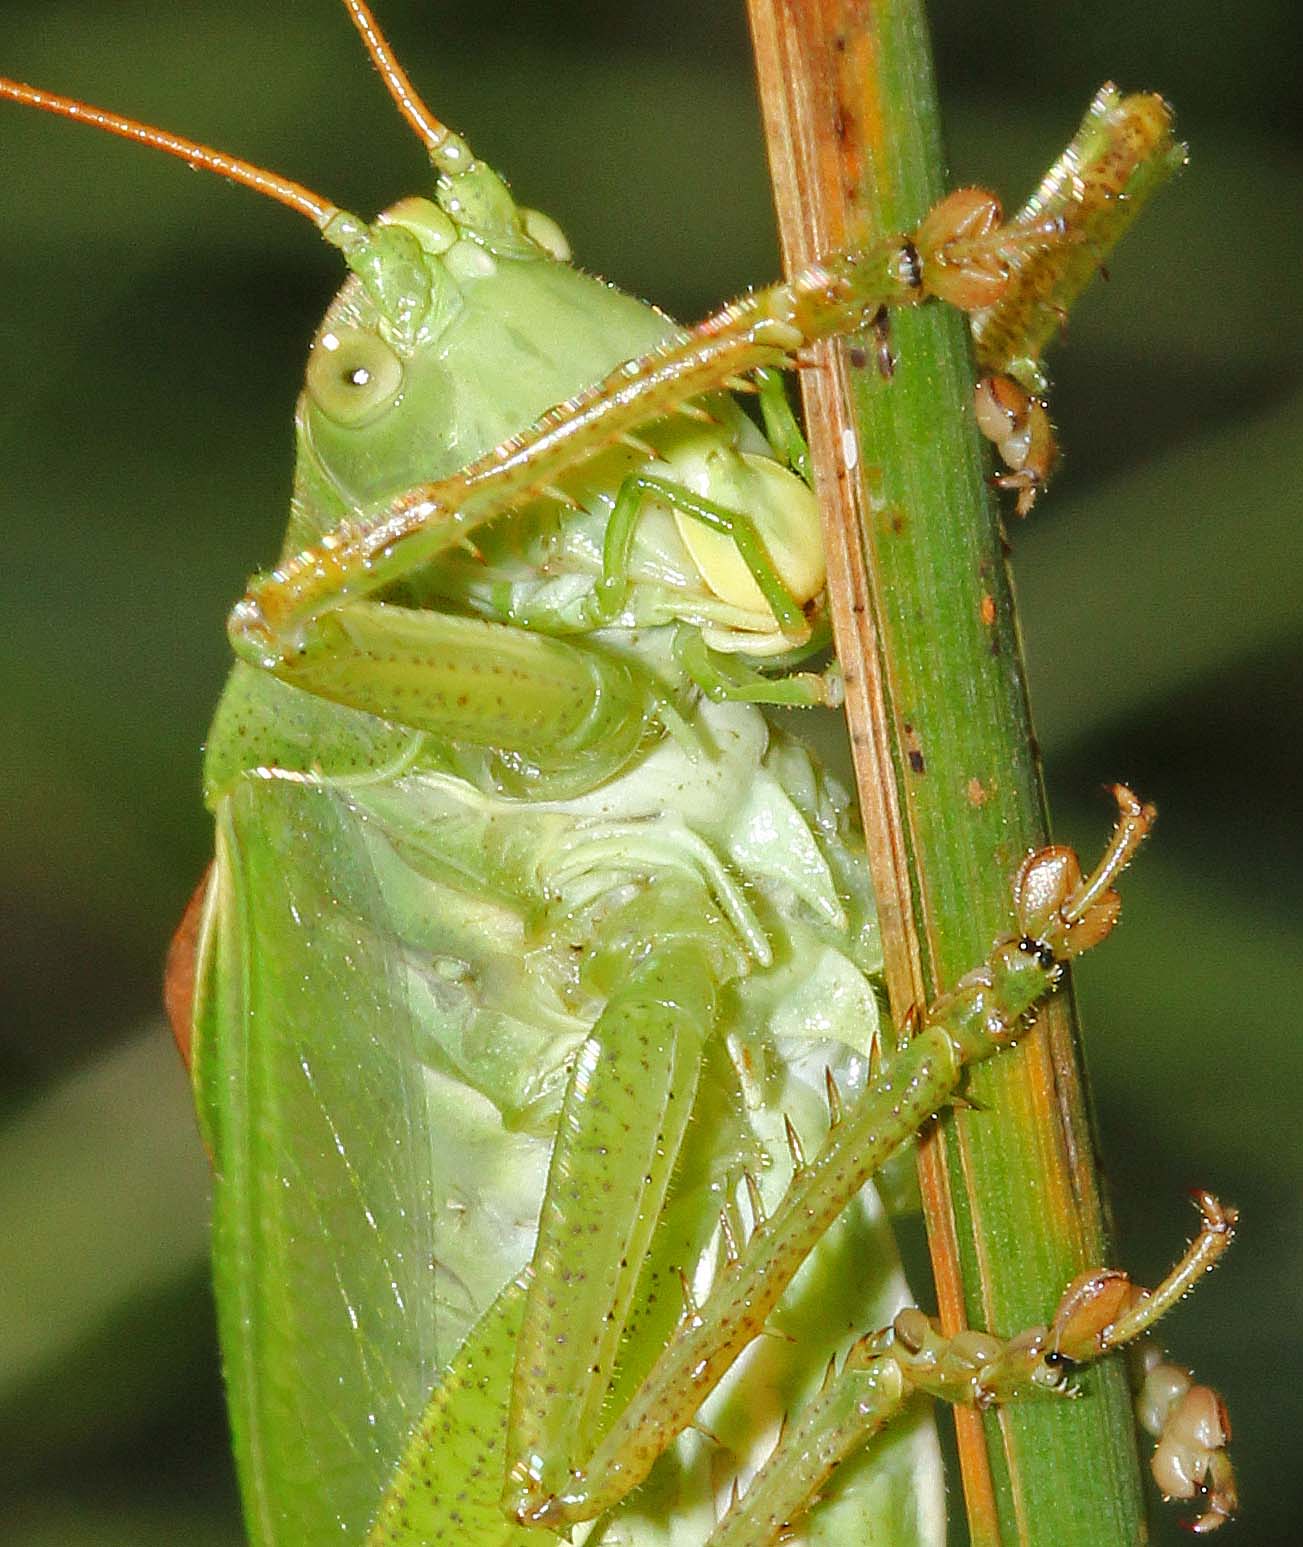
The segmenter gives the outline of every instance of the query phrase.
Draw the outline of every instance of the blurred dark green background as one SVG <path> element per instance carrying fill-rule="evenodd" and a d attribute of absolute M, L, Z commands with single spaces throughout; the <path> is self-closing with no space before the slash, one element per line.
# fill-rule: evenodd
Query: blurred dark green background
<path fill-rule="evenodd" d="M 201 742 L 227 663 L 222 616 L 248 573 L 275 553 L 288 491 L 291 411 L 307 339 L 339 276 L 335 258 L 289 213 L 116 142 L 9 108 L 0 109 L 2 746 L 3 984 L 0 1061 L 0 1544 L 4 1547 L 232 1546 L 239 1541 L 205 1284 L 205 1169 L 157 1004 L 162 950 L 210 845 L 197 787 Z M 1194 161 L 1122 250 L 1055 363 L 1066 464 L 1052 496 L 1014 536 L 1037 715 L 1059 829 L 1093 849 L 1106 809 L 1097 786 L 1123 775 L 1163 805 L 1161 835 L 1129 889 L 1126 928 L 1079 976 L 1124 1264 L 1152 1283 L 1191 1223 L 1181 1191 L 1205 1183 L 1244 1208 L 1243 1240 L 1231 1262 L 1169 1326 L 1172 1347 L 1225 1390 L 1234 1413 L 1245 1520 L 1230 1540 L 1266 1547 L 1299 1540 L 1303 1235 L 1300 1048 L 1300 615 L 1299 122 L 1293 8 L 1281 0 L 978 6 L 934 6 L 955 174 L 1023 195 L 1105 77 L 1170 95 Z M 740 0 L 627 2 L 379 0 L 381 14 L 429 101 L 566 229 L 583 263 L 687 318 L 778 267 Z M 216 0 L 202 7 L 151 0 L 2 0 L 0 69 L 238 150 L 365 212 L 422 187 L 423 159 L 390 110 L 334 0 Z"/>

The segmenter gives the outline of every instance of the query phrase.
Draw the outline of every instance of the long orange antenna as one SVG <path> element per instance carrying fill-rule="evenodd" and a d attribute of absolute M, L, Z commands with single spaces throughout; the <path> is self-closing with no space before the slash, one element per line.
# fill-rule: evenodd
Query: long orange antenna
<path fill-rule="evenodd" d="M 425 144 L 433 160 L 450 141 L 458 143 L 457 138 L 428 108 L 417 92 L 375 19 L 366 0 L 344 0 L 345 5 L 390 96 L 410 126 Z"/>
<path fill-rule="evenodd" d="M 67 118 L 172 155 L 194 167 L 216 173 L 277 201 L 303 215 L 323 229 L 340 212 L 336 206 L 300 184 L 256 166 L 240 158 L 216 150 L 183 137 L 73 99 L 0 77 L 0 100 L 8 100 Z"/>

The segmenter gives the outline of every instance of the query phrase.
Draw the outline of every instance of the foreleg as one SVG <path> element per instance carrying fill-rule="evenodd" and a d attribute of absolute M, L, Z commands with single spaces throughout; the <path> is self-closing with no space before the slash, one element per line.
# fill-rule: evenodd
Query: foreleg
<path fill-rule="evenodd" d="M 641 472 L 628 475 L 621 484 L 604 536 L 603 571 L 570 627 L 583 633 L 615 622 L 626 605 L 632 581 L 632 556 L 638 521 L 648 502 L 664 506 L 693 524 L 726 539 L 736 553 L 736 564 L 755 587 L 760 605 L 767 606 L 779 628 L 793 644 L 804 644 L 812 632 L 802 605 L 823 589 L 822 566 L 811 566 L 805 554 L 819 543 L 816 508 L 810 503 L 811 522 L 807 531 L 763 533 L 754 517 L 684 488 L 670 477 Z M 561 624 L 560 615 L 538 610 L 520 620 L 547 631 Z M 718 577 L 694 554 L 707 584 L 719 594 Z M 766 465 L 779 471 L 767 458 Z"/>

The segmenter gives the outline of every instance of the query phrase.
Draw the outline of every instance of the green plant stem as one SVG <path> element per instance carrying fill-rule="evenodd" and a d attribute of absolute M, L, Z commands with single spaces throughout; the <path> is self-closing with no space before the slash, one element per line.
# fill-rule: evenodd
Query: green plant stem
<path fill-rule="evenodd" d="M 974 375 L 965 320 L 939 305 L 892 316 L 888 345 L 895 366 L 888 380 L 879 367 L 881 339 L 852 340 L 824 351 L 803 378 L 816 475 L 828 521 L 829 581 L 866 829 L 888 956 L 888 981 L 897 1016 L 951 984 L 1010 926 L 1009 878 L 1025 852 L 1046 842 L 1045 814 L 1000 521 L 985 483 L 986 463 L 970 408 Z M 970 1094 L 981 1109 L 945 1117 L 920 1162 L 942 1320 L 948 1333 L 964 1322 L 1006 1335 L 1047 1318 L 1068 1281 L 1085 1268 L 1112 1261 L 1082 1078 L 1071 995 L 1060 994 L 1016 1052 L 974 1071 Z M 750 0 L 785 259 L 793 267 L 823 249 L 913 227 L 944 190 L 939 115 L 920 0 L 812 0 L 795 8 L 775 0 Z M 1126 1370 L 1115 1360 L 1093 1371 L 1079 1403 L 1023 1402 L 984 1417 L 956 1414 L 972 1541 L 1056 1547 L 1126 1547 L 1147 1537 Z"/>

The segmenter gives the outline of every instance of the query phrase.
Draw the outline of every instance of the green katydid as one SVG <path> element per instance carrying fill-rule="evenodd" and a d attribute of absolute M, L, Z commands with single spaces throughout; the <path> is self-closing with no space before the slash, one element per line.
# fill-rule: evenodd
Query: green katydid
<path fill-rule="evenodd" d="M 313 219 L 354 270 L 315 338 L 299 413 L 296 489 L 283 556 L 231 615 L 238 662 L 212 728 L 206 774 L 218 849 L 196 916 L 193 1064 L 200 1115 L 216 1168 L 215 1268 L 235 1441 L 251 1537 L 260 1544 L 546 1541 L 596 1517 L 589 1542 L 771 1542 L 796 1518 L 809 1542 L 940 1540 L 934 1454 L 916 1416 L 885 1452 L 853 1455 L 917 1391 L 982 1403 L 1064 1385 L 1065 1366 L 1136 1336 L 1229 1241 L 1234 1214 L 1204 1200 L 1205 1230 L 1161 1292 L 1129 1311 L 1130 1286 L 1106 1273 L 1073 1287 L 1050 1328 L 1007 1344 L 941 1342 L 905 1299 L 870 1176 L 957 1089 L 965 1063 L 1008 1043 L 1069 958 L 1104 938 L 1116 915 L 1115 880 L 1153 816 L 1125 790 L 1114 840 L 1087 880 L 1062 849 L 1031 856 L 1014 885 L 1015 934 L 899 1041 L 880 1023 L 872 901 L 844 795 L 756 705 L 829 701 L 836 676 L 795 669 L 826 641 L 820 537 L 810 489 L 772 449 L 799 441 L 776 375 L 813 338 L 864 327 L 882 307 L 937 299 L 987 313 L 1063 234 L 1062 212 L 1003 225 L 990 195 L 953 194 L 912 234 L 825 263 L 724 310 L 692 332 L 570 268 L 562 239 L 427 111 L 359 0 L 345 0 L 385 81 L 438 171 L 435 200 L 407 199 L 369 226 L 296 184 L 166 134 L 15 84 L 0 93 L 165 149 L 269 193 Z M 1187 1497 L 1211 1480 L 1213 1525 L 1229 1512 L 1234 1489 L 1206 1392 L 1157 1362 L 1148 1414 Z M 726 394 L 759 371 L 768 440 Z M 763 1467 L 787 1408 L 804 1415 Z M 796 1437 L 813 1435 L 837 1468 L 812 1462 Z M 822 1389 L 825 1367 L 866 1333 Z"/>

